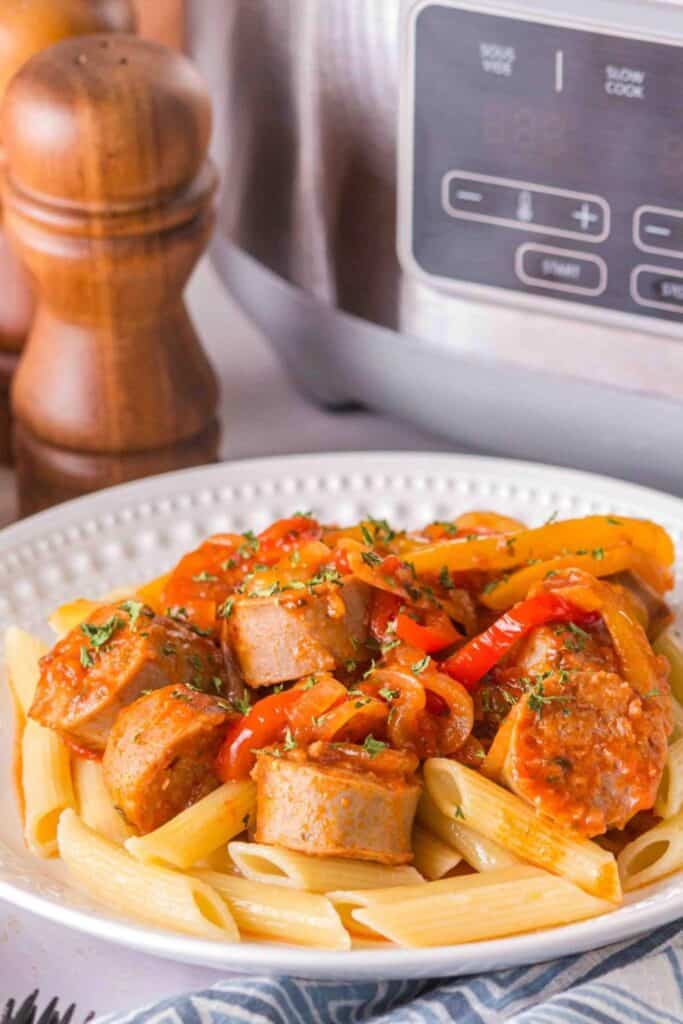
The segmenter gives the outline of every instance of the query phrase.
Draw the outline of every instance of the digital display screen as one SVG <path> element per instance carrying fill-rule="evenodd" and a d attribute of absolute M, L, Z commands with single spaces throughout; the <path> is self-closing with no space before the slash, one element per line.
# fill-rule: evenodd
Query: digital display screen
<path fill-rule="evenodd" d="M 683 314 L 683 47 L 466 10 L 435 3 L 420 9 L 415 20 L 411 254 L 420 268 L 430 275 L 680 322 Z"/>

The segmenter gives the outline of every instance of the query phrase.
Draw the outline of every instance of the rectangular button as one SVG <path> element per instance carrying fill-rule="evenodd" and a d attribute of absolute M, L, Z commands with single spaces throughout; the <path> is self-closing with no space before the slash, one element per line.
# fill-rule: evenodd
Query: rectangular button
<path fill-rule="evenodd" d="M 662 254 L 674 258 L 683 258 L 683 211 L 648 205 L 643 205 L 637 209 L 634 215 L 633 232 L 634 244 L 643 251 Z"/>
<path fill-rule="evenodd" d="M 518 247 L 515 257 L 515 270 L 519 279 L 526 284 L 555 291 L 585 296 L 596 296 L 603 293 L 607 284 L 607 266 L 603 259 L 594 255 L 529 243 Z"/>
<path fill-rule="evenodd" d="M 632 271 L 630 287 L 632 299 L 639 305 L 661 309 L 683 314 L 683 272 L 650 265 L 639 265 Z"/>
<path fill-rule="evenodd" d="M 592 244 L 608 238 L 610 227 L 610 211 L 607 202 L 601 196 L 558 189 L 542 185 L 457 170 L 446 172 L 442 180 L 442 205 L 448 215 L 457 219 L 476 221 L 521 230 L 583 240 Z"/>

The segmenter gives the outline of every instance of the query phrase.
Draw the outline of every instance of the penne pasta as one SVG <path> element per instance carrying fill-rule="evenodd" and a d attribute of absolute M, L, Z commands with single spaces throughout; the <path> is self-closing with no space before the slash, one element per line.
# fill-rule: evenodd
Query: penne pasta
<path fill-rule="evenodd" d="M 113 843 L 122 844 L 133 834 L 133 830 L 127 823 L 120 812 L 115 808 L 104 782 L 101 762 L 78 757 L 73 760 L 72 770 L 78 813 L 83 822 L 99 834 Z"/>
<path fill-rule="evenodd" d="M 389 901 L 383 893 L 379 899 L 370 894 L 356 894 L 360 898 L 367 896 L 367 906 L 350 911 L 352 918 L 367 929 L 402 946 L 421 947 L 470 942 L 520 933 L 597 916 L 613 909 L 611 902 L 590 895 L 568 881 L 541 870 L 522 866 L 503 869 L 499 871 L 427 883 L 416 896 L 405 900 L 396 896 Z"/>
<path fill-rule="evenodd" d="M 255 809 L 255 784 L 249 780 L 226 783 L 180 813 L 160 827 L 144 836 L 128 838 L 125 845 L 129 853 L 144 863 L 166 863 L 179 868 L 189 868 L 216 851 L 236 835 L 245 830 Z"/>
<path fill-rule="evenodd" d="M 165 868 L 140 864 L 123 849 L 111 843 L 85 825 L 73 810 L 66 810 L 60 818 L 58 830 L 59 852 L 75 881 L 96 899 L 123 914 L 144 920 L 152 924 L 202 938 L 230 942 L 240 940 L 237 927 L 224 901 L 205 881 Z"/>
<path fill-rule="evenodd" d="M 629 891 L 654 882 L 683 867 L 683 812 L 679 812 L 672 817 L 664 820 L 625 846 L 618 858 L 619 871 L 624 889 Z"/>
<path fill-rule="evenodd" d="M 457 866 L 463 859 L 454 847 L 445 842 L 428 829 L 418 823 L 413 826 L 412 841 L 415 867 L 423 877 L 430 881 L 442 878 Z"/>
<path fill-rule="evenodd" d="M 5 655 L 7 663 L 9 683 L 17 703 L 26 717 L 32 704 L 39 676 L 39 659 L 45 654 L 47 649 L 41 640 L 21 629 L 11 626 L 5 631 Z"/>
<path fill-rule="evenodd" d="M 683 737 L 675 740 L 668 748 L 667 759 L 655 803 L 655 812 L 663 818 L 670 818 L 680 812 L 683 807 Z"/>
<path fill-rule="evenodd" d="M 407 885 L 424 882 L 421 875 L 410 865 L 389 866 L 363 861 L 332 857 L 321 858 L 283 848 L 257 843 L 235 841 L 229 844 L 228 850 L 238 869 L 244 876 L 255 881 L 302 889 L 315 893 L 322 893 L 337 889 L 357 889 Z"/>
<path fill-rule="evenodd" d="M 208 870 L 196 870 L 191 874 L 212 887 L 226 902 L 241 932 L 253 937 L 334 950 L 350 949 L 350 938 L 330 900 L 319 894 L 288 890 L 281 886 L 261 883 L 231 875 Z"/>
<path fill-rule="evenodd" d="M 440 811 L 426 789 L 421 796 L 418 808 L 418 820 L 444 842 L 456 850 L 471 867 L 480 872 L 489 871 L 520 864 L 521 860 L 500 844 L 476 831 L 460 819 L 450 818 Z"/>
<path fill-rule="evenodd" d="M 432 758 L 425 763 L 424 774 L 426 787 L 440 811 L 450 817 L 460 815 L 478 831 L 497 842 L 522 859 L 568 879 L 596 897 L 617 902 L 621 901 L 621 889 L 616 862 L 612 854 L 586 839 L 565 830 L 535 812 L 534 808 L 515 795 L 460 763 L 443 758 Z"/>
<path fill-rule="evenodd" d="M 72 782 L 69 750 L 57 734 L 28 718 L 22 737 L 22 763 L 21 780 L 24 802 L 24 835 L 27 846 L 32 853 L 42 857 L 54 856 L 58 853 L 57 830 L 60 815 L 65 808 L 75 808 L 75 799 Z"/>

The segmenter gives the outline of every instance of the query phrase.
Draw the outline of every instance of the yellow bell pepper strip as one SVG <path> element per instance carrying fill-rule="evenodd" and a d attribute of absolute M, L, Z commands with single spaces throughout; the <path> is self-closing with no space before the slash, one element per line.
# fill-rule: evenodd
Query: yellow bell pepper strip
<path fill-rule="evenodd" d="M 622 544 L 612 548 L 599 548 L 561 556 L 521 568 L 511 575 L 489 583 L 478 599 L 491 610 L 502 611 L 526 597 L 532 585 L 547 578 L 564 569 L 573 568 L 587 572 L 596 577 L 607 577 L 626 570 L 632 570 L 647 584 L 661 594 L 670 589 L 673 583 L 671 571 L 661 566 L 650 556 L 629 544 Z"/>
<path fill-rule="evenodd" d="M 538 559 L 543 560 L 584 549 L 591 550 L 610 548 L 623 543 L 628 543 L 644 552 L 665 568 L 674 562 L 674 545 L 668 533 L 659 525 L 647 520 L 608 516 L 590 516 L 582 518 L 550 523 L 537 528 L 504 535 L 476 537 L 469 539 L 455 539 L 416 548 L 404 556 L 412 565 L 418 575 L 426 572 L 439 573 L 443 566 L 452 572 L 508 570 Z"/>
<path fill-rule="evenodd" d="M 476 510 L 462 514 L 452 521 L 438 521 L 429 524 L 422 532 L 425 536 L 434 541 L 459 536 L 464 537 L 472 535 L 488 535 L 508 533 L 515 533 L 526 529 L 525 524 L 520 521 L 498 513 L 486 510 Z"/>
<path fill-rule="evenodd" d="M 584 623 L 596 617 L 592 613 L 588 615 L 563 595 L 554 591 L 539 593 L 514 606 L 482 633 L 470 640 L 452 655 L 440 664 L 439 668 L 450 675 L 469 690 L 473 690 L 485 674 L 498 663 L 509 650 L 535 627 L 551 622 L 567 622 Z"/>
<path fill-rule="evenodd" d="M 136 593 L 137 599 L 148 605 L 157 613 L 162 614 L 165 610 L 162 600 L 162 595 L 167 582 L 170 576 L 170 572 L 158 577 L 157 577 L 137 588 Z"/>

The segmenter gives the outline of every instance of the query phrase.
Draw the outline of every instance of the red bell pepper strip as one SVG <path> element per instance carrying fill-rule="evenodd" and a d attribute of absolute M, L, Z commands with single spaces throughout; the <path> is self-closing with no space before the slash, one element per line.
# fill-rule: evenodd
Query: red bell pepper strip
<path fill-rule="evenodd" d="M 424 612 L 421 616 L 424 620 L 422 624 L 403 611 L 398 614 L 396 620 L 396 635 L 408 645 L 428 653 L 432 653 L 442 650 L 461 639 L 462 635 L 455 627 L 445 612 L 436 610 Z"/>
<path fill-rule="evenodd" d="M 595 616 L 580 609 L 555 592 L 546 592 L 527 599 L 514 606 L 483 632 L 469 641 L 440 665 L 440 669 L 446 672 L 471 691 L 481 679 L 511 648 L 518 641 L 534 628 L 549 622 L 584 622 L 594 620 Z"/>
<path fill-rule="evenodd" d="M 255 762 L 255 751 L 272 744 L 280 738 L 288 722 L 288 710 L 293 703 L 300 699 L 303 691 L 299 689 L 292 689 L 272 694 L 258 701 L 227 735 L 218 754 L 216 765 L 217 775 L 223 782 L 247 778 Z"/>

